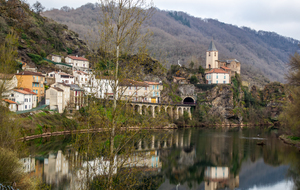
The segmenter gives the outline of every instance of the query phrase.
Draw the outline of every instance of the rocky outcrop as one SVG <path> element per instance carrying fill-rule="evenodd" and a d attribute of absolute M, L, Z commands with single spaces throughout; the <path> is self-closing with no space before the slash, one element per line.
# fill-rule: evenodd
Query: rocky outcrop
<path fill-rule="evenodd" d="M 191 84 L 187 84 L 189 85 L 179 85 L 178 89 L 179 91 L 179 95 L 183 96 L 188 95 L 194 95 L 195 93 L 195 86 Z"/>

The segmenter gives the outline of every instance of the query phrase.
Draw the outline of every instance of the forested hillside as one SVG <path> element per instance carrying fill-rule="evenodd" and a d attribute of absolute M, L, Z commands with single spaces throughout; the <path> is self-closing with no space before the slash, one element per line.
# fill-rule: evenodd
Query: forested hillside
<path fill-rule="evenodd" d="M 205 66 L 205 55 L 212 37 L 219 52 L 219 59 L 229 59 L 234 58 L 239 60 L 242 64 L 242 76 L 243 80 L 247 80 L 257 85 L 266 83 L 268 80 L 284 82 L 284 75 L 287 70 L 286 65 L 290 55 L 295 53 L 298 49 L 299 41 L 290 38 L 284 37 L 272 32 L 256 31 L 245 27 L 241 28 L 233 25 L 223 23 L 216 20 L 197 18 L 181 12 L 170 12 L 157 10 L 146 27 L 151 29 L 153 35 L 148 46 L 150 54 L 161 62 L 165 62 L 165 66 L 170 67 L 170 65 L 176 64 L 180 59 L 180 63 L 188 66 L 191 61 L 195 62 L 195 66 L 201 65 Z M 98 22 L 101 17 L 95 4 L 86 4 L 79 8 L 73 9 L 66 7 L 60 10 L 55 9 L 42 13 L 46 16 L 69 26 L 69 28 L 77 32 L 80 36 L 88 41 L 95 41 L 97 34 L 97 30 L 99 26 Z"/>
<path fill-rule="evenodd" d="M 10 33 L 14 33 L 18 39 L 18 49 L 19 59 L 28 63 L 32 67 L 38 66 L 43 68 L 43 63 L 42 58 L 52 53 L 63 55 L 72 54 L 70 53 L 83 55 L 89 52 L 88 47 L 84 41 L 79 38 L 79 35 L 74 32 L 69 30 L 67 25 L 60 24 L 53 20 L 42 16 L 36 11 L 31 10 L 30 6 L 22 1 L 17 0 L 11 1 L 6 1 L 0 0 L 0 42 L 4 42 L 5 37 Z"/>

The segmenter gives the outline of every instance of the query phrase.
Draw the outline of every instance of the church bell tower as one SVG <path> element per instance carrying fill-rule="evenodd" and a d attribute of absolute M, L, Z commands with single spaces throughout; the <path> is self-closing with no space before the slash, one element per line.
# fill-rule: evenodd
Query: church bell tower
<path fill-rule="evenodd" d="M 218 68 L 218 61 L 217 63 L 218 57 L 218 50 L 217 50 L 213 41 L 213 39 L 210 44 L 209 48 L 206 53 L 206 69 L 209 69 Z"/>

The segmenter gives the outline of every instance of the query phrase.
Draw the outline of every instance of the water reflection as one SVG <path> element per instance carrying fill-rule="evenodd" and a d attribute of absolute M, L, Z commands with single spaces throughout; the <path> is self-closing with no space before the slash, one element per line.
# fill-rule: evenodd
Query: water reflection
<path fill-rule="evenodd" d="M 300 160 L 299 153 L 292 147 L 287 146 L 277 140 L 275 134 L 268 132 L 253 130 L 221 131 L 213 130 L 188 129 L 190 130 L 180 130 L 155 132 L 148 138 L 135 142 L 135 150 L 127 159 L 121 156 L 115 157 L 115 163 L 123 163 L 122 168 L 139 168 L 150 175 L 155 175 L 160 176 L 158 188 L 162 190 L 181 189 L 202 189 L 207 190 L 226 189 L 268 189 L 277 190 L 285 184 L 286 190 L 299 187 Z M 32 141 L 27 143 L 31 148 L 31 155 L 20 160 L 24 165 L 24 169 L 33 176 L 41 176 L 47 184 L 51 184 L 53 189 L 82 189 L 85 177 L 92 178 L 107 174 L 110 165 L 109 160 L 104 157 L 90 157 L 86 155 L 79 155 L 77 151 L 72 148 L 72 142 L 65 139 L 73 137 L 56 137 L 60 140 L 54 139 L 43 140 L 43 143 L 37 147 L 36 142 Z M 54 143 L 57 150 L 57 143 L 61 145 L 60 149 L 56 151 L 50 147 Z M 40 147 L 45 147 L 49 153 L 41 156 L 39 152 L 46 152 Z M 115 164 L 114 173 L 120 172 L 120 168 Z M 257 143 L 263 141 L 267 144 L 264 146 L 258 146 Z M 258 132 L 260 135 L 259 139 L 257 136 Z M 69 142 L 71 143 L 58 143 L 60 142 Z"/>

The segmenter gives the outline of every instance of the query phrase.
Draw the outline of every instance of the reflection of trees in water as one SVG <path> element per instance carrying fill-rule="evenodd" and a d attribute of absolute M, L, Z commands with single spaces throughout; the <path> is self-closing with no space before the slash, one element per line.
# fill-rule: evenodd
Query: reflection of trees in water
<path fill-rule="evenodd" d="M 218 166 L 223 167 L 229 167 L 230 171 L 230 179 L 236 179 L 239 175 L 242 163 L 250 158 L 252 162 L 256 162 L 259 158 L 263 158 L 265 163 L 274 166 L 278 166 L 284 164 L 288 164 L 292 161 L 286 155 L 294 156 L 296 151 L 286 146 L 276 139 L 275 135 L 271 135 L 267 132 L 250 129 L 235 131 L 212 131 L 214 132 L 191 129 L 192 135 L 190 145 L 183 147 L 175 147 L 171 150 L 162 150 L 160 155 L 163 162 L 163 166 L 162 170 L 165 175 L 170 181 L 170 183 L 175 185 L 187 183 L 188 184 L 201 183 L 204 178 L 205 168 L 209 166 L 214 167 Z M 257 139 L 257 134 L 259 133 L 261 137 L 266 137 L 265 141 L 266 145 L 262 147 L 256 144 L 262 140 Z M 185 142 L 188 137 L 189 130 L 180 130 L 179 133 L 183 134 Z M 300 174 L 300 166 L 298 172 L 291 171 L 291 175 L 295 173 L 294 179 L 300 181 L 300 177 L 295 174 Z M 177 136 L 176 132 L 173 136 Z"/>

